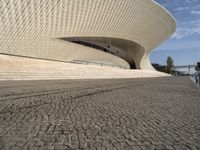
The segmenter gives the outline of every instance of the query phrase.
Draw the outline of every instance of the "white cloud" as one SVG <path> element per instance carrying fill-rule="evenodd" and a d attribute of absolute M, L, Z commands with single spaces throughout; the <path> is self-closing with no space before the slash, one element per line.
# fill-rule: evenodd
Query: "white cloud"
<path fill-rule="evenodd" d="M 176 11 L 182 11 L 189 10 L 189 7 L 187 6 L 185 7 L 180 7 L 176 8 Z"/>
<path fill-rule="evenodd" d="M 172 38 L 178 39 L 179 40 L 191 35 L 196 34 L 200 34 L 200 27 L 196 27 L 192 28 L 191 29 L 189 28 L 177 28 L 177 31 L 173 34 Z"/>
<path fill-rule="evenodd" d="M 173 36 L 174 39 L 181 39 L 194 34 L 200 35 L 200 4 L 200 0 L 159 0 L 160 2 L 166 6 L 167 6 L 167 9 L 173 14 L 177 21 L 177 28 L 176 32 Z"/>
<path fill-rule="evenodd" d="M 200 14 L 200 11 L 191 11 L 192 14 L 198 14 L 196 15 Z"/>
<path fill-rule="evenodd" d="M 198 5 L 196 5 L 195 8 L 200 8 L 200 4 Z"/>
<path fill-rule="evenodd" d="M 172 37 L 173 38 L 177 39 L 181 39 L 185 37 L 189 36 L 193 34 L 200 34 L 200 19 L 198 20 L 194 20 L 186 22 L 178 22 L 177 29 L 175 33 Z"/>
<path fill-rule="evenodd" d="M 177 30 L 173 36 L 171 37 L 177 39 L 181 39 L 187 36 L 194 34 L 200 34 L 200 27 L 196 27 L 190 28 L 184 27 L 186 28 L 182 27 L 184 28 L 177 28 Z"/>
<path fill-rule="evenodd" d="M 200 52 L 200 40 L 182 41 L 182 40 L 174 42 L 175 41 L 171 40 L 167 42 L 165 42 L 162 44 L 157 48 L 155 49 L 158 51 L 168 51 L 172 50 L 173 51 L 178 50 L 176 51 L 188 49 L 193 50 L 198 50 L 196 51 Z"/>

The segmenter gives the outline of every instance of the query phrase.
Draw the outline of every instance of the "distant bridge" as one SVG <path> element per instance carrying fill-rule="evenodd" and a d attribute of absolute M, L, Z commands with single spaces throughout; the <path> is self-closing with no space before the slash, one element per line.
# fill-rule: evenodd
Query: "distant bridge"
<path fill-rule="evenodd" d="M 181 66 L 174 66 L 173 69 L 186 68 L 195 68 L 196 65 L 185 65 Z"/>
<path fill-rule="evenodd" d="M 182 66 L 174 66 L 173 68 L 174 70 L 179 69 L 185 68 L 188 69 L 188 73 L 190 76 L 191 72 L 191 69 L 196 67 L 196 65 L 184 65 Z"/>

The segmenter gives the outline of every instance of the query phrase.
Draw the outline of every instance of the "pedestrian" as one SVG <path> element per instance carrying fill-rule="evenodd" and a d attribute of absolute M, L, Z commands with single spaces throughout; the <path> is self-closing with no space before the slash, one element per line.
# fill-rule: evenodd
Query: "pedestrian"
<path fill-rule="evenodd" d="M 195 68 L 196 72 L 195 75 L 196 85 L 198 82 L 200 86 L 200 62 L 197 62 L 197 66 Z"/>

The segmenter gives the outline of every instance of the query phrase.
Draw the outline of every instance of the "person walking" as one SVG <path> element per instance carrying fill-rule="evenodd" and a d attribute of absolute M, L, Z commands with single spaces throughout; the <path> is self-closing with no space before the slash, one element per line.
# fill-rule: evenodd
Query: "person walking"
<path fill-rule="evenodd" d="M 195 68 L 196 72 L 195 75 L 196 85 L 198 82 L 200 86 L 200 62 L 197 62 L 197 66 Z"/>

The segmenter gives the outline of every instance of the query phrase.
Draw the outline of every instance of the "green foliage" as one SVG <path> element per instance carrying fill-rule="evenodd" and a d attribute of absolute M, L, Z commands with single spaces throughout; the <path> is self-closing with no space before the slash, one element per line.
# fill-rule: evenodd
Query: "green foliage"
<path fill-rule="evenodd" d="M 162 72 L 166 72 L 166 66 L 165 65 L 155 64 L 155 63 L 151 65 L 155 68 L 153 69 L 156 69 L 158 71 Z"/>
<path fill-rule="evenodd" d="M 172 74 L 172 70 L 174 65 L 174 63 L 173 59 L 169 56 L 168 56 L 167 60 L 166 64 L 167 62 L 166 69 L 166 73 L 171 74 Z"/>

